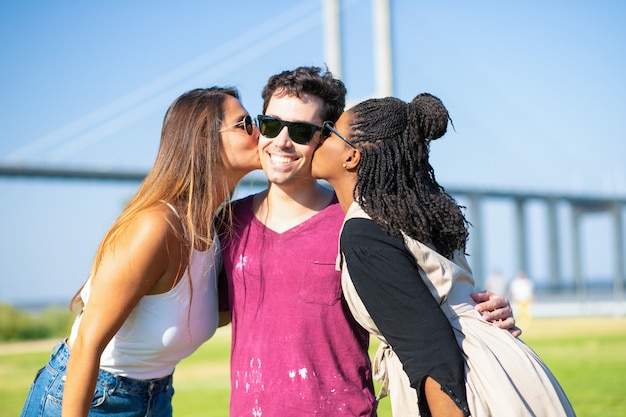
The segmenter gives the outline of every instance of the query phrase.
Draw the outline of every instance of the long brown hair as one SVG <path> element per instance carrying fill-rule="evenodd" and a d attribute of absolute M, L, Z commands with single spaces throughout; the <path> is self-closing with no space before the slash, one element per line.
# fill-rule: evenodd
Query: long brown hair
<path fill-rule="evenodd" d="M 154 164 L 134 195 L 104 237 L 97 250 L 91 270 L 90 276 L 94 276 L 106 250 L 115 246 L 116 240 L 126 227 L 145 209 L 159 202 L 170 203 L 177 209 L 187 233 L 186 238 L 181 235 L 180 240 L 187 243 L 188 248 L 207 248 L 213 242 L 214 236 L 212 225 L 214 216 L 231 191 L 232 185 L 221 158 L 220 126 L 224 116 L 224 102 L 228 94 L 239 99 L 239 95 L 236 89 L 229 87 L 213 87 L 195 89 L 184 93 L 171 104 L 164 117 L 159 148 Z M 79 295 L 84 283 L 74 296 L 70 304 L 70 309 L 75 310 L 83 304 Z M 189 263 L 193 251 L 187 250 Z"/>

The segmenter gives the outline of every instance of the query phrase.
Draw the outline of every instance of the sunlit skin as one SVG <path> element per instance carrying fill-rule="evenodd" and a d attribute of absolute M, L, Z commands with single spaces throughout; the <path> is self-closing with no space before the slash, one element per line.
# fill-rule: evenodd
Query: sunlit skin
<path fill-rule="evenodd" d="M 259 151 L 261 155 L 261 164 L 271 184 L 279 184 L 283 186 L 290 186 L 312 181 L 311 172 L 311 160 L 316 147 L 320 139 L 320 134 L 316 133 L 311 141 L 307 144 L 303 145 L 295 143 L 289 138 L 287 127 L 284 127 L 275 138 L 268 138 L 261 135 L 259 142 Z M 323 104 L 321 98 L 305 94 L 300 98 L 293 96 L 275 96 L 271 98 L 266 111 L 266 115 L 275 117 L 286 121 L 309 122 L 320 126 L 323 122 L 319 114 Z"/>
<path fill-rule="evenodd" d="M 222 153 L 222 159 L 227 172 L 232 179 L 237 181 L 232 186 L 233 188 L 240 179 L 248 173 L 261 167 L 258 150 L 258 145 L 260 133 L 258 127 L 254 126 L 251 136 L 241 127 L 239 126 L 224 129 L 221 133 Z M 244 116 L 249 115 L 239 101 L 235 97 L 227 96 L 224 105 L 225 119 L 222 124 L 226 127 L 235 125 L 242 120 Z"/>
<path fill-rule="evenodd" d="M 353 191 L 357 182 L 356 167 L 360 158 L 360 152 L 332 133 L 331 135 L 324 139 L 316 151 L 313 160 L 312 169 L 312 173 L 314 177 L 327 180 L 336 192 L 339 202 L 344 212 L 346 212 L 353 200 Z M 344 133 L 350 131 L 350 125 L 353 117 L 352 112 L 349 110 L 342 114 L 335 124 L 335 129 L 341 133 L 344 138 L 350 138 Z"/>
<path fill-rule="evenodd" d="M 169 207 L 161 203 L 144 210 L 128 226 L 117 240 L 115 247 L 105 251 L 96 274 L 92 279 L 90 299 L 83 312 L 83 318 L 69 360 L 63 402 L 63 416 L 87 416 L 92 399 L 102 352 L 144 295 L 168 292 L 181 277 L 185 269 L 187 259 L 181 248 L 187 245 L 178 238 L 184 235 L 180 221 Z M 256 127 L 250 136 L 241 128 L 231 128 L 221 133 L 222 147 L 222 160 L 227 168 L 228 182 L 234 187 L 245 174 L 260 167 L 257 148 L 259 132 Z M 228 96 L 224 109 L 225 119 L 221 125 L 225 128 L 236 123 L 248 114 L 236 98 Z"/>
<path fill-rule="evenodd" d="M 268 191 L 255 195 L 253 205 L 256 216 L 269 228 L 280 233 L 285 231 L 303 222 L 327 206 L 333 197 L 332 191 L 318 184 L 311 174 L 311 164 L 314 152 L 319 144 L 321 134 L 317 131 L 310 142 L 304 145 L 295 143 L 288 137 L 288 131 L 285 126 L 275 138 L 268 138 L 262 135 L 259 139 L 259 153 L 262 166 L 269 180 Z M 320 115 L 323 103 L 320 98 L 306 94 L 298 97 L 277 93 L 269 101 L 265 114 L 285 121 L 306 122 L 321 126 L 323 121 Z"/>
<path fill-rule="evenodd" d="M 360 160 L 361 154 L 334 134 L 332 134 L 322 142 L 316 151 L 312 166 L 312 173 L 316 178 L 325 179 L 335 190 L 340 204 L 345 213 L 353 201 L 353 193 L 356 183 L 356 168 Z M 501 328 L 509 331 L 514 336 L 518 338 L 521 334 L 521 329 L 515 326 L 515 321 L 509 301 L 505 298 L 487 291 L 471 294 L 476 304 L 475 309 L 480 312 L 484 320 L 492 322 Z M 354 115 L 349 109 L 340 116 L 334 128 L 349 141 L 351 137 L 350 124 Z"/>

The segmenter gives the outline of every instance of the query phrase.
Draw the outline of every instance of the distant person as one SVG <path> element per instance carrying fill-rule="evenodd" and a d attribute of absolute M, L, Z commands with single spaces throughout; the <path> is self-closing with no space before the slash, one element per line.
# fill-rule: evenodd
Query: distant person
<path fill-rule="evenodd" d="M 260 166 L 257 148 L 259 132 L 246 110 L 242 107 L 235 88 L 193 89 L 176 99 L 166 113 L 155 163 L 136 193 L 103 239 L 97 251 L 90 276 L 71 302 L 79 312 L 69 336 L 54 348 L 49 363 L 38 372 L 23 409 L 22 416 L 93 416 L 98 415 L 170 417 L 172 413 L 172 374 L 176 365 L 212 336 L 218 324 L 218 297 L 216 287 L 216 273 L 221 266 L 220 244 L 212 226 L 214 215 L 242 177 Z"/>
<path fill-rule="evenodd" d="M 499 270 L 494 270 L 487 278 L 485 285 L 485 289 L 495 294 L 505 294 L 507 290 L 507 284 L 505 278 Z"/>
<path fill-rule="evenodd" d="M 565 394 L 554 377 L 533 351 L 520 340 L 484 321 L 476 311 L 471 295 L 474 283 L 465 255 L 468 225 L 461 208 L 436 181 L 433 167 L 429 163 L 429 144 L 446 132 L 449 116 L 442 102 L 431 94 L 419 94 L 410 104 L 395 98 L 371 99 L 358 104 L 339 118 L 335 128 L 330 122 L 323 125 L 333 133 L 323 140 L 313 159 L 313 176 L 328 180 L 336 192 L 340 204 L 346 215 L 340 237 L 340 256 L 336 265 L 341 268 L 343 293 L 349 307 L 358 322 L 382 341 L 381 370 L 385 371 L 394 416 L 424 416 L 424 392 L 428 398 L 428 381 L 430 377 L 440 385 L 450 399 L 441 406 L 455 405 L 456 412 L 448 411 L 443 415 L 500 416 L 573 416 L 574 412 Z M 432 325 L 430 332 L 420 331 L 443 312 L 449 321 L 465 358 L 465 390 L 460 389 L 458 372 L 445 373 L 450 367 L 445 358 L 451 354 L 441 352 L 440 324 Z M 425 283 L 439 309 L 426 305 L 422 292 Z"/>
<path fill-rule="evenodd" d="M 316 181 L 310 173 L 313 154 L 327 132 L 322 127 L 325 121 L 336 121 L 344 109 L 346 89 L 341 81 L 317 67 L 300 67 L 270 77 L 263 91 L 263 114 L 258 116 L 260 129 L 259 152 L 263 169 L 268 179 L 268 189 L 232 203 L 232 228 L 226 227 L 222 235 L 224 268 L 228 285 L 227 307 L 232 315 L 231 382 L 230 416 L 375 416 L 377 401 L 374 394 L 371 366 L 368 354 L 369 335 L 351 316 L 342 297 L 340 272 L 335 269 L 338 239 L 343 213 L 334 192 Z M 503 319 L 502 326 L 514 327 L 507 299 L 477 293 L 483 311 L 496 310 L 489 317 L 494 320 Z"/>
<path fill-rule="evenodd" d="M 524 271 L 520 271 L 510 283 L 510 295 L 514 304 L 514 309 L 519 316 L 520 320 L 527 321 L 531 319 L 531 309 L 534 298 L 534 284 Z"/>

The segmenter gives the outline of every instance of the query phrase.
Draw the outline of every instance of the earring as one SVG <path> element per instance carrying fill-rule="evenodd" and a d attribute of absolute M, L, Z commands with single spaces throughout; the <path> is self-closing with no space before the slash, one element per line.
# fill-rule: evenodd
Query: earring
<path fill-rule="evenodd" d="M 342 163 L 344 164 L 342 165 L 345 170 L 347 167 L 346 163 Z"/>

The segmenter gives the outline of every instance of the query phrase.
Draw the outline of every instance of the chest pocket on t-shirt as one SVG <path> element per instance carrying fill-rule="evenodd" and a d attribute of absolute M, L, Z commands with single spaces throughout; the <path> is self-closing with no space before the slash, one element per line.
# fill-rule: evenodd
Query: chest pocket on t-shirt
<path fill-rule="evenodd" d="M 305 269 L 299 280 L 299 286 L 298 295 L 304 302 L 317 304 L 332 305 L 339 301 L 341 294 L 341 273 L 335 269 L 335 262 L 307 261 Z"/>

